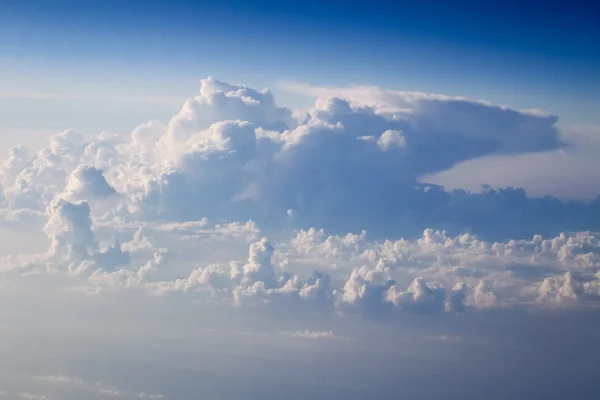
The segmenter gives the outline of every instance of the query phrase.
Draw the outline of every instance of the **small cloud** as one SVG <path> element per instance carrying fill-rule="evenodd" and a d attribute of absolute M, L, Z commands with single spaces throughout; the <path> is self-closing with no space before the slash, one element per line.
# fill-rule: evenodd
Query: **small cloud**
<path fill-rule="evenodd" d="M 395 147 L 397 148 L 401 148 L 405 146 L 405 140 L 403 135 L 401 131 L 391 130 L 386 130 L 379 138 L 377 142 L 378 146 L 383 150 L 386 151 L 390 149 Z"/>
<path fill-rule="evenodd" d="M 313 340 L 350 340 L 350 338 L 341 337 L 335 335 L 333 331 L 322 331 L 302 330 L 297 331 L 280 331 L 278 335 L 293 338 Z"/>
<path fill-rule="evenodd" d="M 21 399 L 30 400 L 44 400 L 48 399 L 48 397 L 44 395 L 40 395 L 28 393 L 21 393 L 17 396 Z"/>
<path fill-rule="evenodd" d="M 162 400 L 166 400 L 165 396 L 161 394 L 151 394 L 143 392 L 133 393 L 129 393 L 115 387 L 105 385 L 99 382 L 89 382 L 78 378 L 65 375 L 49 375 L 51 376 L 39 377 L 37 379 L 53 385 L 59 385 L 63 387 L 85 391 L 106 397 L 129 399 Z M 25 398 L 23 399 L 29 399 L 34 400 L 41 399 L 45 399 L 45 397 L 39 398 L 35 397 Z"/>

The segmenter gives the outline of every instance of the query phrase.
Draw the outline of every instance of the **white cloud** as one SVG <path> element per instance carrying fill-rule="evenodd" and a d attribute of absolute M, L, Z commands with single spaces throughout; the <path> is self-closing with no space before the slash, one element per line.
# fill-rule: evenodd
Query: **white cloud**
<path fill-rule="evenodd" d="M 552 195 L 567 200 L 587 201 L 594 200 L 600 192 L 598 172 L 598 126 L 571 126 L 561 125 L 561 139 L 569 143 L 568 147 L 537 153 L 492 153 L 459 162 L 455 167 L 441 171 L 431 172 L 420 178 L 422 182 L 436 183 L 451 188 L 458 188 L 479 191 L 482 184 L 489 184 L 495 187 L 524 187 L 530 195 L 537 197 Z M 480 132 L 487 130 L 480 125 L 485 123 L 478 117 L 493 118 L 491 114 L 506 115 L 514 112 L 507 107 L 503 106 L 496 107 L 486 101 L 474 101 L 461 97 L 437 95 L 422 93 L 398 91 L 369 86 L 347 87 L 318 87 L 295 83 L 280 83 L 281 89 L 314 97 L 342 97 L 357 105 L 373 107 L 380 113 L 399 116 L 397 118 L 418 119 L 418 115 L 427 109 L 428 120 L 439 120 L 448 131 L 456 130 L 456 126 L 473 126 Z M 550 112 L 534 109 L 517 110 L 521 115 L 534 117 L 531 121 L 552 121 L 556 119 Z M 513 129 L 501 123 L 495 124 L 499 132 Z M 523 127 L 532 128 L 535 124 L 524 123 Z M 444 114 L 443 118 L 432 118 L 437 112 L 439 117 Z M 561 180 L 561 185 L 556 184 L 557 179 Z M 449 113 L 442 112 L 444 107 Z"/>
<path fill-rule="evenodd" d="M 379 314 L 393 312 L 462 313 L 472 309 L 481 311 L 502 308 L 527 307 L 536 304 L 543 307 L 596 306 L 600 300 L 598 296 L 600 261 L 600 243 L 597 235 L 586 233 L 544 239 L 538 235 L 529 240 L 513 240 L 505 242 L 485 242 L 469 234 L 452 237 L 440 231 L 426 230 L 421 238 L 413 240 L 368 241 L 364 232 L 359 235 L 327 236 L 323 230 L 299 231 L 296 236 L 281 242 L 271 243 L 264 238 L 248 246 L 246 262 L 235 259 L 192 267 L 185 277 L 174 276 L 162 267 L 161 280 L 154 277 L 158 266 L 165 265 L 161 251 L 155 253 L 153 261 L 138 269 L 128 267 L 113 272 L 98 270 L 90 275 L 91 284 L 118 287 L 146 287 L 151 293 L 164 294 L 182 293 L 197 299 L 242 307 L 250 306 L 270 309 L 305 310 L 325 314 L 335 309 L 342 313 Z M 210 246 L 227 248 L 232 245 L 215 238 Z M 335 265 L 335 269 L 322 262 L 323 257 Z M 317 270 L 329 269 L 326 274 Z"/>
<path fill-rule="evenodd" d="M 387 150 L 394 147 L 397 147 L 401 148 L 405 146 L 405 141 L 401 131 L 388 130 L 383 132 L 379 138 L 377 142 L 379 147 L 383 150 Z"/>
<path fill-rule="evenodd" d="M 542 303 L 568 304 L 577 303 L 580 297 L 583 293 L 583 284 L 573 278 L 571 271 L 569 271 L 562 275 L 549 277 L 544 279 L 539 288 L 539 296 L 535 299 Z"/>
<path fill-rule="evenodd" d="M 92 222 L 90 216 L 90 209 L 87 202 L 72 203 L 59 199 L 50 204 L 48 212 L 48 221 L 44 227 L 44 231 L 49 237 L 51 241 L 51 245 L 49 251 L 49 256 L 70 260 L 80 261 L 89 258 L 89 255 L 97 251 L 97 245 L 95 237 L 91 229 Z"/>
<path fill-rule="evenodd" d="M 31 157 L 21 146 L 11 149 L 1 172 L 4 195 L 0 215 L 13 222 L 28 215 L 46 219 L 43 229 L 49 240 L 47 253 L 14 255 L 2 261 L 3 272 L 70 274 L 71 285 L 92 293 L 132 290 L 234 306 L 322 315 L 338 313 L 397 314 L 408 312 L 455 313 L 530 305 L 555 307 L 596 305 L 600 247 L 596 233 L 572 233 L 596 228 L 599 203 L 588 205 L 564 203 L 552 198 L 528 199 L 522 190 L 510 188 L 473 193 L 417 183 L 422 174 L 446 170 L 457 163 L 492 154 L 535 152 L 562 147 L 555 117 L 458 98 L 357 88 L 335 94 L 327 88 L 305 116 L 295 121 L 290 110 L 277 106 L 273 94 L 208 78 L 202 81 L 199 96 L 189 100 L 167 125 L 154 121 L 138 126 L 128 138 L 104 133 L 88 143 L 75 131 L 65 131 L 52 136 L 47 146 Z"/>
<path fill-rule="evenodd" d="M 142 228 L 138 228 L 135 233 L 132 240 L 121 244 L 121 249 L 126 252 L 133 253 L 151 249 L 153 247 L 150 241 L 144 234 Z"/>
<path fill-rule="evenodd" d="M 287 260 L 268 242 L 265 237 L 257 242 L 251 243 L 248 249 L 248 260 L 244 263 L 234 260 L 226 264 L 211 264 L 192 270 L 189 276 L 171 281 L 166 281 L 150 283 L 149 287 L 159 294 L 170 293 L 181 291 L 186 292 L 194 291 L 200 293 L 209 293 L 211 297 L 237 306 L 254 305 L 293 306 L 305 301 L 309 306 L 315 307 L 315 311 L 323 311 L 322 307 L 328 303 L 331 297 L 330 280 L 329 276 L 315 271 L 309 279 L 302 279 L 297 275 L 284 269 Z"/>
<path fill-rule="evenodd" d="M 10 186 L 14 184 L 16 178 L 20 172 L 28 166 L 30 159 L 29 151 L 24 146 L 21 145 L 10 148 L 8 151 L 8 156 L 1 165 L 2 177 L 2 185 L 6 186 Z"/>
<path fill-rule="evenodd" d="M 417 179 L 423 174 L 441 172 L 460 162 L 492 154 L 534 152 L 561 147 L 561 138 L 553 117 L 529 112 L 521 112 L 483 102 L 445 96 L 385 91 L 369 88 L 315 90 L 326 96 L 317 100 L 305 117 L 295 121 L 290 110 L 277 106 L 271 93 L 208 78 L 201 81 L 200 95 L 188 100 L 167 125 L 152 121 L 141 125 L 125 138 L 103 133 L 87 144 L 77 132 L 66 131 L 53 136 L 48 146 L 31 157 L 22 147 L 13 148 L 2 168 L 4 190 L 3 215 L 14 220 L 17 216 L 42 212 L 57 195 L 71 201 L 88 200 L 94 219 L 172 223 L 185 223 L 207 217 L 213 221 L 254 221 L 262 227 L 303 226 L 323 226 L 336 232 L 368 230 L 375 236 L 415 235 L 427 227 L 443 228 L 457 233 L 468 230 L 493 238 L 525 237 L 537 232 L 536 226 L 546 226 L 544 233 L 555 234 L 557 230 L 591 228 L 596 226 L 571 205 L 545 202 L 538 212 L 530 212 L 533 202 L 524 201 L 517 207 L 503 208 L 503 204 L 521 196 L 519 191 L 499 191 L 492 194 L 474 195 L 418 184 Z M 535 215 L 529 225 L 518 224 L 521 212 Z M 545 211 L 552 206 L 564 209 L 560 213 Z M 499 225 L 494 219 L 503 216 L 506 224 Z M 374 96 L 378 101 L 366 101 Z M 113 200 L 100 201 L 107 196 Z"/>
<path fill-rule="evenodd" d="M 299 331 L 284 331 L 280 332 L 280 335 L 293 338 L 305 339 L 316 340 L 331 340 L 340 339 L 334 333 L 333 331 L 320 331 L 303 330 Z"/>
<path fill-rule="evenodd" d="M 29 393 L 25 392 L 26 393 L 22 393 L 18 394 L 18 398 L 28 400 L 44 400 L 48 399 L 48 397 L 44 395 L 41 395 Z"/>
<path fill-rule="evenodd" d="M 98 197 L 103 198 L 116 194 L 115 190 L 109 185 L 103 175 L 103 171 L 91 166 L 80 165 L 72 172 L 68 179 L 66 188 L 68 197 L 87 199 L 93 199 Z"/>
<path fill-rule="evenodd" d="M 558 132 L 554 126 L 558 118 L 550 113 L 529 110 L 519 111 L 503 106 L 494 105 L 486 101 L 475 101 L 461 97 L 415 92 L 408 92 L 382 89 L 377 87 L 361 86 L 344 88 L 328 87 L 316 87 L 308 85 L 283 83 L 282 87 L 287 90 L 317 97 L 340 97 L 359 107 L 367 107 L 382 115 L 387 115 L 394 119 L 400 119 L 406 121 L 412 129 L 424 136 L 431 136 L 442 140 L 450 135 L 459 140 L 468 139 L 478 139 L 494 141 L 501 143 L 496 150 L 488 150 L 487 154 L 510 152 L 533 151 L 543 149 L 550 150 L 560 146 L 560 140 Z"/>

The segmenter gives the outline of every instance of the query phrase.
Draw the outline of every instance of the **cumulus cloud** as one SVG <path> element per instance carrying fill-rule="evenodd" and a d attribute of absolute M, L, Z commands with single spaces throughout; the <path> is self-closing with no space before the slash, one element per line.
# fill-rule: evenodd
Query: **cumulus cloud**
<path fill-rule="evenodd" d="M 191 292 L 208 293 L 211 298 L 238 306 L 260 305 L 277 308 L 282 306 L 295 308 L 302 307 L 311 308 L 315 311 L 327 311 L 331 302 L 330 276 L 319 272 L 314 272 L 308 279 L 302 279 L 296 274 L 285 269 L 286 261 L 285 256 L 279 253 L 265 237 L 258 241 L 249 245 L 248 252 L 248 260 L 244 263 L 234 260 L 226 264 L 211 264 L 194 269 L 187 277 L 174 280 L 149 283 L 149 287 L 156 293 L 161 294 L 179 292 Z"/>
<path fill-rule="evenodd" d="M 59 199 L 50 204 L 48 212 L 48 220 L 44 228 L 44 231 L 52 241 L 48 252 L 50 256 L 57 257 L 67 260 L 82 260 L 86 259 L 97 250 L 97 244 L 96 239 L 91 230 L 92 222 L 90 216 L 90 209 L 87 202 L 72 203 L 64 200 Z"/>
<path fill-rule="evenodd" d="M 542 303 L 569 304 L 573 304 L 577 303 L 584 292 L 584 287 L 583 283 L 574 278 L 572 272 L 568 271 L 563 275 L 559 275 L 545 278 L 541 283 L 539 287 L 539 295 L 535 300 Z"/>
<path fill-rule="evenodd" d="M 68 195 L 76 198 L 91 199 L 99 197 L 101 198 L 105 198 L 116 193 L 114 189 L 109 185 L 103 175 L 103 171 L 94 167 L 88 166 L 80 165 L 71 173 L 67 181 L 66 188 Z"/>
<path fill-rule="evenodd" d="M 420 176 L 446 170 L 457 163 L 492 154 L 536 152 L 563 147 L 555 116 L 514 110 L 484 102 L 445 96 L 375 90 L 371 87 L 344 90 L 320 89 L 314 92 L 322 95 L 304 117 L 294 119 L 290 110 L 277 106 L 272 93 L 207 78 L 202 81 L 199 95 L 188 100 L 167 125 L 152 121 L 137 127 L 128 138 L 103 133 L 87 144 L 77 132 L 66 131 L 53 136 L 48 146 L 31 157 L 23 147 L 14 147 L 2 167 L 2 182 L 4 186 L 3 215 L 14 217 L 20 213 L 40 213 L 59 195 L 72 201 L 88 200 L 95 218 L 170 222 L 186 222 L 207 217 L 215 221 L 255 221 L 261 226 L 279 228 L 292 224 L 300 227 L 321 226 L 336 232 L 368 230 L 373 236 L 415 236 L 429 226 L 457 233 L 468 231 L 493 239 L 522 238 L 538 233 L 557 235 L 560 231 L 595 228 L 592 216 L 598 213 L 598 202 L 590 205 L 567 204 L 551 198 L 529 199 L 519 189 L 491 190 L 476 194 L 417 183 Z M 117 194 L 118 200 L 98 201 Z"/>
<path fill-rule="evenodd" d="M 545 239 L 538 235 L 529 240 L 513 240 L 502 242 L 488 242 L 468 234 L 452 237 L 441 231 L 426 230 L 421 238 L 378 241 L 368 240 L 367 233 L 328 236 L 321 230 L 310 229 L 282 242 L 272 243 L 264 238 L 248 245 L 246 262 L 235 259 L 195 267 L 187 276 L 168 279 L 152 278 L 158 267 L 165 264 L 161 251 L 154 254 L 154 259 L 139 269 L 126 268 L 112 272 L 98 269 L 89 277 L 90 283 L 115 287 L 146 287 L 149 292 L 160 295 L 180 294 L 195 297 L 203 302 L 215 302 L 232 306 L 326 314 L 332 312 L 379 316 L 403 313 L 457 313 L 526 307 L 566 307 L 595 306 L 599 303 L 600 248 L 599 235 L 584 233 Z M 322 262 L 323 258 L 334 262 L 335 268 Z"/>
<path fill-rule="evenodd" d="M 583 233 L 573 235 L 562 234 L 555 238 L 545 239 L 538 235 L 529 240 L 512 240 L 505 242 L 487 242 L 468 234 L 451 237 L 442 231 L 425 230 L 422 237 L 413 241 L 402 239 L 395 241 L 369 242 L 363 232 L 361 243 L 348 247 L 348 238 L 353 235 L 328 236 L 322 231 L 301 231 L 290 241 L 293 252 L 288 254 L 290 258 L 296 254 L 301 257 L 311 254 L 315 261 L 323 257 L 335 260 L 347 270 L 355 265 L 339 289 L 335 289 L 338 306 L 344 309 L 355 308 L 364 312 L 382 312 L 393 308 L 406 311 L 459 312 L 469 309 L 483 310 L 499 307 L 512 307 L 516 302 L 521 305 L 533 303 L 555 306 L 594 303 L 598 300 L 596 293 L 600 251 L 597 234 Z"/>
<path fill-rule="evenodd" d="M 88 270 L 99 268 L 109 270 L 115 270 L 130 263 L 130 253 L 122 249 L 119 241 L 102 249 L 92 227 L 92 219 L 89 205 L 86 201 L 72 202 L 58 198 L 50 203 L 46 211 L 47 221 L 43 228 L 43 232 L 47 235 L 49 246 L 46 253 L 10 255 L 2 261 L 1 267 L 3 271 L 21 270 L 25 272 L 36 271 L 67 271 L 71 274 L 78 275 Z M 147 244 L 143 244 L 144 238 L 138 234 L 128 245 L 135 250 Z"/>
<path fill-rule="evenodd" d="M 24 146 L 21 145 L 10 148 L 8 151 L 8 156 L 1 165 L 2 177 L 2 185 L 6 186 L 10 186 L 14 184 L 15 180 L 19 173 L 29 165 L 30 159 L 29 151 Z"/>
<path fill-rule="evenodd" d="M 61 271 L 78 277 L 94 288 L 142 289 L 157 295 L 198 297 L 200 301 L 321 313 L 457 313 L 526 305 L 537 306 L 588 305 L 597 301 L 600 262 L 598 236 L 593 233 L 573 233 L 598 227 L 600 201 L 590 204 L 565 203 L 553 198 L 529 199 L 523 190 L 510 188 L 473 193 L 418 183 L 419 176 L 448 169 L 457 163 L 486 155 L 544 151 L 565 145 L 551 115 L 513 110 L 479 101 L 417 93 L 381 92 L 374 103 L 360 96 L 364 88 L 336 94 L 326 92 L 305 115 L 295 119 L 291 111 L 276 104 L 273 94 L 208 78 L 202 81 L 199 95 L 185 103 L 180 112 L 166 124 L 153 121 L 137 127 L 128 138 L 104 133 L 88 143 L 75 131 L 65 131 L 52 136 L 47 146 L 32 156 L 22 147 L 12 148 L 0 171 L 4 194 L 0 206 L 5 219 L 28 213 L 46 221 L 40 226 L 50 242 L 47 253 L 12 256 L 3 261 L 3 270 Z M 219 250 L 228 257 L 208 262 L 208 253 Z"/>

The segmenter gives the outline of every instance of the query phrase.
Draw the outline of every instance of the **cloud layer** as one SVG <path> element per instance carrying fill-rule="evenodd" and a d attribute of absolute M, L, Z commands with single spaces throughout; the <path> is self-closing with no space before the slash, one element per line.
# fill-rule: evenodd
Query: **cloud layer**
<path fill-rule="evenodd" d="M 139 126 L 126 138 L 104 133 L 87 143 L 79 133 L 67 130 L 51 137 L 48 146 L 31 155 L 22 147 L 11 148 L 0 174 L 3 191 L 1 215 L 6 226 L 32 224 L 47 235 L 48 251 L 37 254 L 8 255 L 1 264 L 2 272 L 14 274 L 55 273 L 72 276 L 78 289 L 88 294 L 120 290 L 136 290 L 163 297 L 186 296 L 205 303 L 288 312 L 329 314 L 392 315 L 403 313 L 454 313 L 516 307 L 583 307 L 598 303 L 600 256 L 598 236 L 592 232 L 600 222 L 600 199 L 590 204 L 565 203 L 553 198 L 529 199 L 521 188 L 487 189 L 481 194 L 418 183 L 420 176 L 443 171 L 460 162 L 489 155 L 547 151 L 565 146 L 553 116 L 538 112 L 513 110 L 478 101 L 418 93 L 380 92 L 375 103 L 365 101 L 360 88 L 345 94 L 345 98 L 324 96 L 304 115 L 296 119 L 291 110 L 277 106 L 273 94 L 208 78 L 202 81 L 199 96 L 188 100 L 167 125 L 154 121 Z M 306 331 L 293 336 L 323 338 L 329 335 Z"/>

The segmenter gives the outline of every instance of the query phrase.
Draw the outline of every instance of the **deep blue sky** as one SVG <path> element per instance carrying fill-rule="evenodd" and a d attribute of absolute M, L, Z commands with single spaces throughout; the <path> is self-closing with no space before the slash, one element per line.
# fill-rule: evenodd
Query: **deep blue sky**
<path fill-rule="evenodd" d="M 142 96 L 178 98 L 193 95 L 201 78 L 211 74 L 221 79 L 253 85 L 273 87 L 278 80 L 297 81 L 321 85 L 372 84 L 394 89 L 426 91 L 484 99 L 518 108 L 539 108 L 554 112 L 570 125 L 592 125 L 600 123 L 594 112 L 599 108 L 600 72 L 600 39 L 599 6 L 573 2 L 387 1 L 348 2 L 344 1 L 161 1 L 123 0 L 49 1 L 5 0 L 0 3 L 0 71 L 7 79 L 0 84 L 1 93 L 84 93 L 91 96 Z"/>

